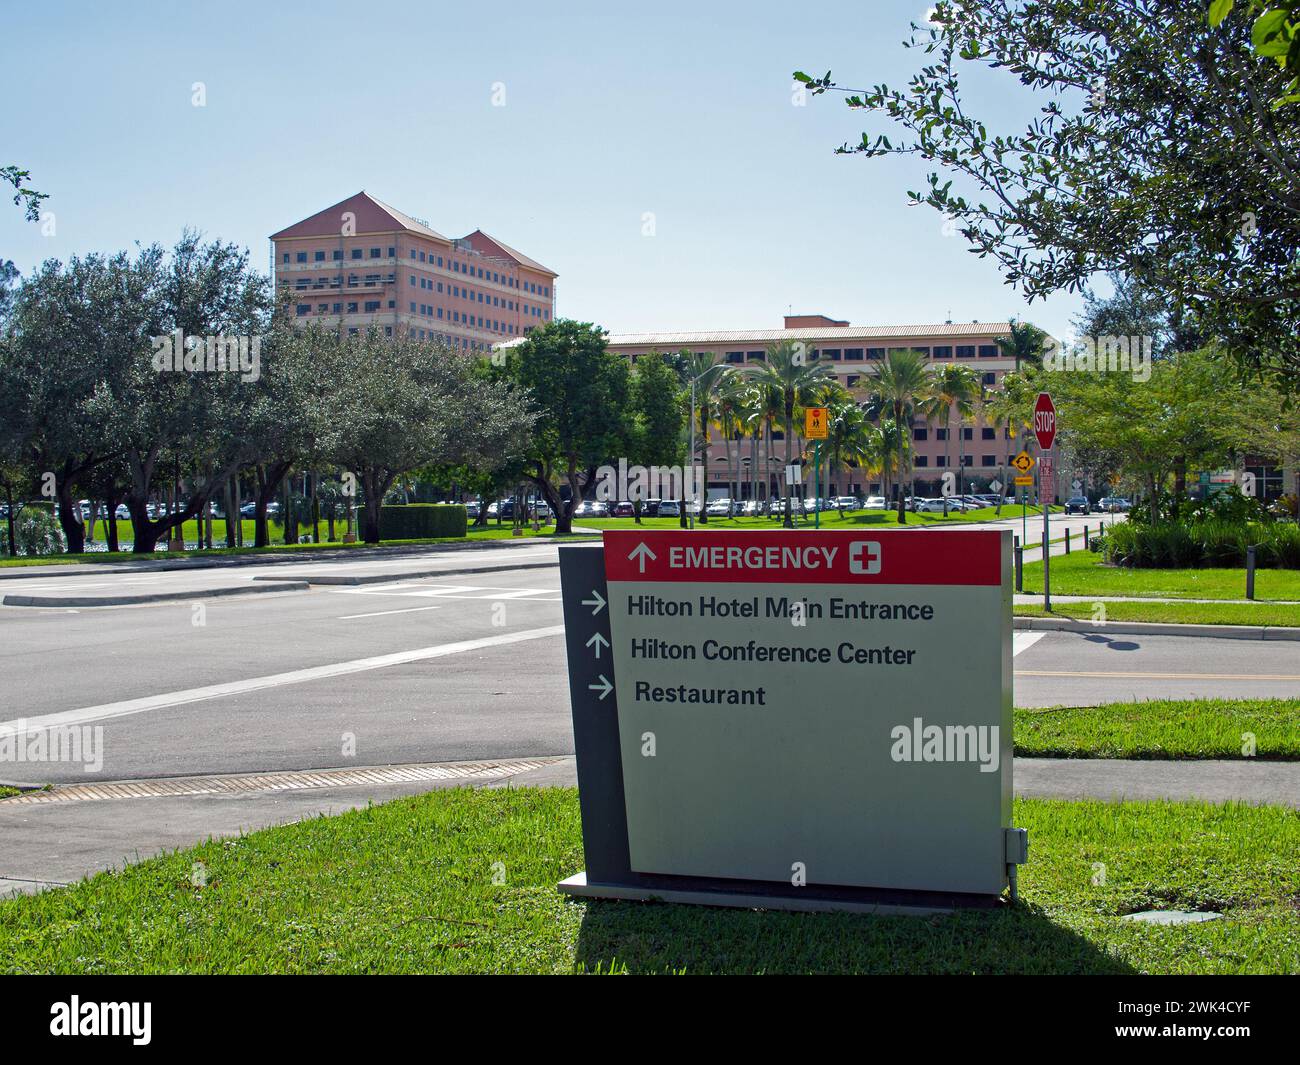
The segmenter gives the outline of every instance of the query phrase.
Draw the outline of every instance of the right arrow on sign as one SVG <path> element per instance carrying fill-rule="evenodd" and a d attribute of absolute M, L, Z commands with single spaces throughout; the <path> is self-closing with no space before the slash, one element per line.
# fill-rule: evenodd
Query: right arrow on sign
<path fill-rule="evenodd" d="M 599 675 L 598 678 L 602 684 L 589 684 L 588 689 L 600 692 L 599 699 L 603 700 L 613 688 L 612 683 L 603 675 Z"/>
<path fill-rule="evenodd" d="M 598 590 L 592 589 L 592 595 L 594 598 L 582 601 L 582 605 L 586 605 L 593 606 L 592 615 L 597 615 L 606 604 L 605 598 L 600 594 Z"/>
<path fill-rule="evenodd" d="M 638 561 L 640 573 L 644 573 L 647 558 L 654 561 L 657 557 L 653 551 L 642 541 L 628 556 L 629 560 L 634 560 Z"/>

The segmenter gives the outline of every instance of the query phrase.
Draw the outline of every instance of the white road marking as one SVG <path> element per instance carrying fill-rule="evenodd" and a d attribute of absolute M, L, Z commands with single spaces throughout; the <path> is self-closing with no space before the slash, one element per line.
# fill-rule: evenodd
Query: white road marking
<path fill-rule="evenodd" d="M 1020 631 L 1013 633 L 1013 657 L 1017 656 L 1035 644 L 1045 636 L 1047 632 Z"/>
<path fill-rule="evenodd" d="M 271 688 L 373 670 L 493 647 L 562 635 L 565 627 L 559 625 L 422 648 L 220 684 L 25 718 L 0 723 L 0 734 L 16 731 L 20 726 L 27 732 L 117 718 L 154 710 Z"/>
<path fill-rule="evenodd" d="M 348 620 L 414 612 L 434 610 L 442 608 L 438 606 L 427 606 L 421 607 L 399 609 L 343 616 L 338 617 L 337 620 Z"/>

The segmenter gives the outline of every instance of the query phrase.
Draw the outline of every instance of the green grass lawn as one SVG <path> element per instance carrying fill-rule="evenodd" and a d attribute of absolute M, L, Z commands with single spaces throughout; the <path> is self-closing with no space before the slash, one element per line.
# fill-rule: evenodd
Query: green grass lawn
<path fill-rule="evenodd" d="M 189 557 L 202 557 L 312 551 L 325 549 L 374 550 L 386 547 L 432 545 L 484 540 L 513 539 L 512 525 L 491 523 L 485 528 L 470 526 L 467 537 L 452 537 L 383 541 L 378 547 L 360 542 L 346 544 L 339 541 L 323 541 L 318 543 L 285 545 L 274 541 L 266 548 L 247 547 L 232 549 L 219 545 L 211 550 L 195 550 L 184 553 Z M 0 558 L 0 568 L 136 561 L 143 559 L 176 557 L 163 550 L 149 554 L 95 552 L 36 557 Z M 534 531 L 526 526 L 521 536 L 528 537 L 554 538 L 554 525 Z M 214 542 L 224 545 L 224 539 L 215 535 Z M 253 537 L 251 530 L 246 533 L 249 543 Z M 342 527 L 336 527 L 336 533 L 342 535 Z M 575 539 L 584 538 L 583 534 L 574 534 Z M 327 531 L 322 523 L 322 536 Z"/>
<path fill-rule="evenodd" d="M 1194 699 L 1111 703 L 1093 707 L 1016 708 L 1014 722 L 1015 755 L 1045 757 L 1154 759 L 1221 759 L 1300 760 L 1300 699 Z M 1246 754 L 1247 735 L 1254 737 L 1254 755 Z"/>
<path fill-rule="evenodd" d="M 1059 595 L 1080 595 L 1225 599 L 1243 599 L 1245 595 L 1245 569 L 1133 569 L 1103 565 L 1098 554 L 1077 550 L 1069 555 L 1053 556 L 1051 560 L 1052 592 Z M 1256 592 L 1257 599 L 1289 600 L 1300 601 L 1300 570 L 1272 569 L 1256 569 Z M 1025 594 L 1042 594 L 1042 561 L 1025 563 L 1023 581 Z"/>
<path fill-rule="evenodd" d="M 1125 602 L 1111 601 L 1104 603 L 1106 620 L 1113 622 L 1129 621 L 1182 624 L 1237 625 L 1300 627 L 1300 605 L 1260 603 L 1201 603 Z M 1015 616 L 1053 617 L 1093 621 L 1094 607 L 1088 603 L 1064 603 L 1054 600 L 1052 612 L 1047 612 L 1039 606 L 1017 604 L 1014 608 Z M 1098 626 L 1098 631 L 1104 631 L 1104 626 Z"/>
<path fill-rule="evenodd" d="M 669 973 L 1183 973 L 1300 972 L 1300 817 L 1293 811 L 1235 805 L 1017 801 L 1014 822 L 1030 830 L 1031 862 L 1021 870 L 1021 906 L 927 918 L 786 913 L 563 899 L 554 884 L 582 867 L 578 803 L 571 789 L 445 790 L 203 845 L 62 889 L 0 901 L 0 973 L 331 972 L 545 973 L 596 972 Z M 1167 928 L 1123 921 L 1126 912 L 1172 907 L 1223 911 L 1225 920 Z"/>
<path fill-rule="evenodd" d="M 850 530 L 865 528 L 900 528 L 895 510 L 882 511 L 828 511 L 820 514 L 820 528 Z M 771 530 L 782 528 L 782 516 L 772 517 L 710 517 L 706 523 L 696 516 L 695 529 L 701 531 Z M 908 513 L 905 527 L 938 526 L 954 526 L 1000 519 L 995 507 L 961 514 L 950 514 L 946 519 L 942 514 Z M 574 518 L 574 525 L 594 529 L 634 529 L 638 527 L 634 518 Z M 640 528 L 657 529 L 680 529 L 680 518 L 642 518 Z M 1018 505 L 1002 507 L 1001 519 L 1020 518 L 1024 509 Z M 798 529 L 814 529 L 814 516 L 810 514 L 797 514 Z M 1041 517 L 1041 509 L 1029 507 L 1030 515 Z M 1031 535 L 1037 531 L 1031 528 Z"/>

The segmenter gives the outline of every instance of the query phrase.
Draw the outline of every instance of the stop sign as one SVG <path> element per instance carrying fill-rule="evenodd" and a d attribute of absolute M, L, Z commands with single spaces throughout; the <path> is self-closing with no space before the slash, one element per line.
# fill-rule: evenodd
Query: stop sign
<path fill-rule="evenodd" d="M 1035 433 L 1040 449 L 1045 452 L 1051 450 L 1056 433 L 1056 409 L 1049 393 L 1039 393 L 1035 403 L 1033 424 Z"/>

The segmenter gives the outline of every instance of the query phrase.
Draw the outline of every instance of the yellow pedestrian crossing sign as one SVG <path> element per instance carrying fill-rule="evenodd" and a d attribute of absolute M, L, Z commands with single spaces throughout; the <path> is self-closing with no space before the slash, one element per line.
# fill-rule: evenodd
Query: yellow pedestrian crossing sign
<path fill-rule="evenodd" d="M 1027 474 L 1036 464 L 1034 459 L 1026 452 L 1022 450 L 1012 461 L 1012 465 L 1023 474 Z"/>
<path fill-rule="evenodd" d="M 812 407 L 806 408 L 805 427 L 804 439 L 817 440 L 826 439 L 828 435 L 828 409 L 823 407 Z"/>

